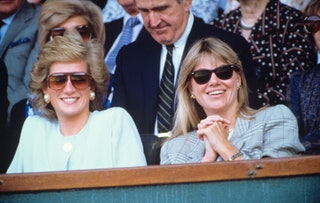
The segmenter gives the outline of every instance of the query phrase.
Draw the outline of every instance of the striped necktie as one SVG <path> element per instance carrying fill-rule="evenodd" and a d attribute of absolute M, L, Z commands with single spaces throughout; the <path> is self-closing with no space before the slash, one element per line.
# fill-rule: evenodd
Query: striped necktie
<path fill-rule="evenodd" d="M 125 27 L 122 33 L 118 43 L 116 46 L 109 55 L 106 61 L 106 62 L 109 72 L 113 73 L 116 62 L 115 63 L 117 55 L 122 46 L 126 45 L 130 43 L 132 39 L 133 27 L 140 23 L 140 22 L 137 17 L 130 17 L 127 21 L 125 25 Z"/>
<path fill-rule="evenodd" d="M 174 96 L 175 92 L 174 83 L 174 67 L 172 61 L 172 55 L 173 45 L 168 45 L 167 48 L 167 54 L 163 72 L 161 81 L 160 86 L 159 92 L 158 113 L 157 111 L 158 119 L 158 132 L 160 133 L 167 132 L 171 130 L 174 111 L 173 104 L 174 106 Z"/>

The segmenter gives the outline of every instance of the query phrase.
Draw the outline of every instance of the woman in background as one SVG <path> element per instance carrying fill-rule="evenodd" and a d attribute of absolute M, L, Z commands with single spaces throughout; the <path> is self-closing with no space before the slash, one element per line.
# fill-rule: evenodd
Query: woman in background
<path fill-rule="evenodd" d="M 252 56 L 256 67 L 256 76 L 258 83 L 258 91 L 262 106 L 267 105 L 286 104 L 286 92 L 290 82 L 290 77 L 293 73 L 305 70 L 315 65 L 315 53 L 312 46 L 306 38 L 306 33 L 303 28 L 303 16 L 302 12 L 286 5 L 277 0 L 238 0 L 240 7 L 223 15 L 214 22 L 214 26 L 218 27 L 237 34 L 241 35 L 250 43 Z"/>
<path fill-rule="evenodd" d="M 61 1 L 51 0 L 46 0 L 42 5 L 40 14 L 39 19 L 39 44 L 40 50 L 47 41 L 54 36 L 62 36 L 66 31 L 77 30 L 85 41 L 89 38 L 97 38 L 103 45 L 105 42 L 105 33 L 101 10 L 96 4 L 89 0 L 65 0 Z"/>

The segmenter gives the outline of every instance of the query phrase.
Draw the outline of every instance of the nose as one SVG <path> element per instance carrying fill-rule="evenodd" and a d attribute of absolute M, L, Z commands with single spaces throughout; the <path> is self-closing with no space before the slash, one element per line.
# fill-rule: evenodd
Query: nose
<path fill-rule="evenodd" d="M 156 12 L 151 11 L 148 16 L 149 20 L 149 26 L 152 27 L 156 27 L 160 24 L 161 20 L 160 19 L 160 15 Z"/>
<path fill-rule="evenodd" d="M 208 85 L 216 84 L 221 80 L 216 76 L 217 75 L 213 72 L 212 71 L 210 79 L 208 83 L 210 84 Z"/>
<path fill-rule="evenodd" d="M 71 81 L 70 75 L 69 75 L 65 85 L 64 90 L 65 93 L 74 92 L 75 91 L 75 87 L 73 85 Z"/>

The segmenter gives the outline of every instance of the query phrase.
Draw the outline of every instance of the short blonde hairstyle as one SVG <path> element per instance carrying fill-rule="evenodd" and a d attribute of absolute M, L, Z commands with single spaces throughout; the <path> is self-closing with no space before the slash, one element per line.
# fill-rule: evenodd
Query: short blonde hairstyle
<path fill-rule="evenodd" d="M 81 37 L 75 30 L 63 36 L 58 36 L 44 45 L 43 49 L 40 51 L 37 62 L 35 63 L 31 72 L 31 80 L 29 85 L 31 93 L 30 102 L 37 115 L 46 117 L 51 120 L 57 119 L 56 113 L 51 105 L 44 102 L 43 88 L 47 86 L 47 79 L 51 65 L 55 62 L 61 62 L 84 61 L 88 64 L 88 73 L 92 76 L 92 81 L 90 85 L 91 89 L 95 92 L 96 96 L 94 101 L 90 101 L 89 110 L 91 111 L 103 109 L 106 99 L 109 80 L 110 77 L 108 71 L 104 62 L 103 47 L 100 42 L 95 39 L 91 39 L 86 42 L 83 42 Z"/>

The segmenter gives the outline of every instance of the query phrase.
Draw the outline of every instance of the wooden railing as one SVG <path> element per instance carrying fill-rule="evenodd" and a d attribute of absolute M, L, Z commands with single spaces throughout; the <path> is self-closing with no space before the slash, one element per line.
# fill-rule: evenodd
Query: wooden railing
<path fill-rule="evenodd" d="M 320 172 L 320 156 L 303 156 L 299 157 L 244 161 L 222 162 L 218 163 L 200 164 L 154 166 L 130 168 L 109 169 L 99 170 L 76 171 L 41 173 L 9 174 L 0 174 L 0 193 L 4 193 L 8 194 L 18 192 L 22 193 L 31 192 L 66 190 L 72 189 L 107 188 L 127 187 L 140 186 L 172 184 L 213 182 L 220 181 L 245 180 L 286 177 L 305 176 L 314 175 L 319 176 Z"/>

